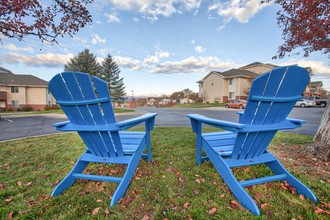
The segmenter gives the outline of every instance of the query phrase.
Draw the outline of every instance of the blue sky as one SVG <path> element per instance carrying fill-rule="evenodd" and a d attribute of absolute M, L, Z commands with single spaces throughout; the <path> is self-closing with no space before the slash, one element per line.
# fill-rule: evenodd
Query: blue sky
<path fill-rule="evenodd" d="M 311 66 L 313 71 L 312 81 L 322 80 L 325 88 L 330 89 L 330 69 L 328 56 L 318 52 L 312 53 L 307 59 L 300 55 L 293 55 L 280 60 L 271 60 L 278 48 L 283 42 L 281 32 L 276 22 L 276 12 L 280 9 L 276 4 L 260 5 L 258 0 L 209 0 L 205 1 L 193 0 L 96 0 L 89 7 L 93 20 L 93 24 L 83 29 L 72 38 L 66 36 L 58 40 L 59 44 L 52 45 L 40 42 L 37 38 L 29 37 L 21 42 L 14 39 L 8 39 L 1 37 L 2 41 L 0 53 L 0 66 L 18 74 L 31 74 L 48 81 L 57 73 L 62 72 L 66 63 L 75 55 L 87 48 L 101 61 L 109 52 L 113 57 L 121 70 L 120 74 L 124 79 L 127 94 L 131 95 L 133 90 L 135 95 L 155 95 L 168 94 L 188 88 L 196 92 L 199 90 L 196 81 L 202 79 L 210 70 L 223 71 L 256 62 L 270 63 L 278 65 L 297 64 L 304 67 Z"/>

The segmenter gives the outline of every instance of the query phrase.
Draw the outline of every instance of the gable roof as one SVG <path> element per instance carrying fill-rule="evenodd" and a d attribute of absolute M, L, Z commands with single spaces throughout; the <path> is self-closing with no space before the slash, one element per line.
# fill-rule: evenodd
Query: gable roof
<path fill-rule="evenodd" d="M 197 82 L 197 83 L 201 83 L 202 82 L 212 74 L 214 74 L 220 77 L 225 78 L 235 78 L 237 77 L 250 78 L 256 75 L 255 73 L 247 70 L 237 69 L 231 69 L 224 72 L 222 72 L 212 71 L 208 74 L 202 79 L 198 81 Z"/>
<path fill-rule="evenodd" d="M 266 64 L 259 62 L 255 62 L 250 64 L 249 64 L 239 68 L 240 69 L 246 69 L 257 66 L 267 66 L 271 68 L 275 68 L 279 67 L 279 66 L 272 64 L 268 63 Z"/>
<path fill-rule="evenodd" d="M 312 81 L 311 83 L 310 81 L 310 86 L 317 87 L 322 87 L 323 86 L 323 82 L 321 81 Z"/>
<path fill-rule="evenodd" d="M 6 69 L 0 67 L 0 85 L 15 86 L 29 86 L 44 87 L 48 87 L 48 82 L 37 77 L 30 75 L 22 75 L 14 74 L 10 71 Z"/>

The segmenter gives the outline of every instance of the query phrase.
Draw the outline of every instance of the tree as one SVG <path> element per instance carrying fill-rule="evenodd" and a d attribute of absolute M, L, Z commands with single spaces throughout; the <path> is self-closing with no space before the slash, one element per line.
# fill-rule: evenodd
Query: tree
<path fill-rule="evenodd" d="M 329 0 L 275 0 L 274 2 L 278 4 L 282 7 L 282 10 L 277 13 L 277 17 L 278 25 L 284 29 L 282 35 L 285 42 L 283 45 L 279 47 L 278 54 L 273 58 L 283 58 L 286 54 L 291 52 L 300 47 L 303 49 L 305 57 L 309 56 L 310 53 L 316 51 L 321 51 L 325 54 L 329 54 L 330 50 L 330 7 Z M 330 98 L 327 107 L 321 120 L 320 126 L 313 140 L 301 153 L 314 156 L 321 160 L 328 161 L 330 160 L 330 109 Z M 265 1 L 269 2 L 270 0 Z"/>
<path fill-rule="evenodd" d="M 330 161 L 330 125 L 329 127 L 330 121 L 330 99 L 328 99 L 327 106 L 322 118 L 321 123 L 315 136 L 314 137 L 313 141 L 304 149 L 300 152 L 301 154 L 306 155 L 311 155 L 323 161 Z"/>
<path fill-rule="evenodd" d="M 56 0 L 50 1 L 28 0 L 0 0 L 0 42 L 3 36 L 10 38 L 15 38 L 21 41 L 27 36 L 37 36 L 42 41 L 56 43 L 56 37 L 67 35 L 72 36 L 78 32 L 79 30 L 92 22 L 92 18 L 86 7 L 88 4 L 93 2 L 93 0 Z"/>
<path fill-rule="evenodd" d="M 308 57 L 311 52 L 317 51 L 321 51 L 325 54 L 330 54 L 330 7 L 329 0 L 275 0 L 274 3 L 279 4 L 283 9 L 277 12 L 277 23 L 283 30 L 282 37 L 285 43 L 279 47 L 277 54 L 272 59 L 283 58 L 286 54 L 294 51 L 298 48 L 302 48 L 305 57 Z M 269 2 L 273 0 L 266 0 L 265 2 Z"/>
<path fill-rule="evenodd" d="M 81 52 L 76 56 L 72 58 L 71 58 L 69 63 L 65 65 L 64 70 L 67 71 L 81 72 L 88 73 L 92 75 L 97 76 L 100 74 L 102 68 L 98 62 L 97 64 L 96 57 L 91 53 L 90 53 L 88 49 L 85 49 L 85 50 Z"/>
<path fill-rule="evenodd" d="M 102 68 L 100 76 L 100 78 L 108 82 L 108 86 L 110 91 L 111 97 L 114 103 L 116 102 L 120 103 L 124 100 L 126 95 L 125 90 L 124 81 L 123 83 L 123 78 L 120 78 L 119 73 L 120 75 L 120 69 L 112 58 L 110 54 L 108 54 L 108 55 L 104 60 L 102 63 Z"/>

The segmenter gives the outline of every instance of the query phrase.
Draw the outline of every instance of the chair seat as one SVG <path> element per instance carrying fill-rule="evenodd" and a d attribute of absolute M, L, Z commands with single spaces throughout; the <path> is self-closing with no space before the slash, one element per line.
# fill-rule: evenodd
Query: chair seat
<path fill-rule="evenodd" d="M 223 131 L 221 132 L 216 132 L 204 133 L 202 134 L 202 138 L 206 141 L 215 153 L 221 156 L 229 156 L 233 153 L 232 152 L 237 136 L 237 134 L 232 132 L 227 131 Z"/>
<path fill-rule="evenodd" d="M 146 135 L 146 132 L 130 131 L 121 131 L 123 132 L 119 132 L 120 137 L 122 142 L 123 150 L 125 154 L 131 154 L 135 152 L 141 144 Z"/>

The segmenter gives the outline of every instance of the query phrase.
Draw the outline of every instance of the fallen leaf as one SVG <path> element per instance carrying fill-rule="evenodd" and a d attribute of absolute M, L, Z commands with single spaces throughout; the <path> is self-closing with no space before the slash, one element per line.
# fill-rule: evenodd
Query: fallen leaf
<path fill-rule="evenodd" d="M 214 207 L 210 209 L 208 213 L 211 215 L 212 215 L 218 210 Z"/>
<path fill-rule="evenodd" d="M 304 200 L 304 196 L 302 194 L 298 197 L 302 200 Z"/>
<path fill-rule="evenodd" d="M 13 216 L 13 211 L 12 211 L 8 214 L 7 218 L 8 216 L 8 220 L 11 220 Z"/>
<path fill-rule="evenodd" d="M 315 213 L 319 214 L 317 213 L 323 213 L 324 211 L 324 210 L 318 207 L 316 207 Z"/>
<path fill-rule="evenodd" d="M 186 208 L 187 209 L 189 205 L 189 203 L 185 203 L 183 206 L 183 208 Z"/>
<path fill-rule="evenodd" d="M 135 177 L 135 180 L 140 180 L 140 177 Z"/>
<path fill-rule="evenodd" d="M 221 197 L 219 198 L 225 198 L 225 195 L 223 194 L 219 196 Z"/>
<path fill-rule="evenodd" d="M 200 179 L 196 179 L 195 182 L 199 184 L 201 183 Z"/>
<path fill-rule="evenodd" d="M 55 183 L 55 185 L 58 185 L 59 181 L 60 180 L 56 180 Z"/>
<path fill-rule="evenodd" d="M 105 215 L 109 215 L 110 213 L 107 207 L 105 211 L 104 210 Z"/>
<path fill-rule="evenodd" d="M 190 215 L 189 213 L 188 218 L 188 220 L 193 220 Z"/>
<path fill-rule="evenodd" d="M 238 208 L 240 208 L 240 206 L 239 202 L 238 202 L 234 200 L 233 201 L 232 199 L 231 204 Z"/>
<path fill-rule="evenodd" d="M 261 208 L 264 209 L 269 206 L 269 203 L 263 203 L 265 204 L 261 204 Z"/>
<path fill-rule="evenodd" d="M 18 186 L 22 186 L 22 182 L 19 180 L 17 183 Z"/>
<path fill-rule="evenodd" d="M 97 215 L 101 207 L 98 207 L 93 210 L 92 215 Z"/>
<path fill-rule="evenodd" d="M 32 185 L 32 182 L 28 182 L 27 184 L 26 182 L 26 186 L 28 186 Z"/>
<path fill-rule="evenodd" d="M 298 219 L 302 220 L 304 219 L 300 216 L 296 216 L 298 217 Z"/>
<path fill-rule="evenodd" d="M 9 202 L 8 203 L 12 201 L 14 199 L 11 197 L 6 199 L 5 198 L 5 202 Z"/>
<path fill-rule="evenodd" d="M 143 218 L 142 220 L 149 220 L 149 216 L 146 214 Z"/>
<path fill-rule="evenodd" d="M 96 202 L 101 203 L 99 202 L 104 202 L 102 200 L 98 199 Z"/>

